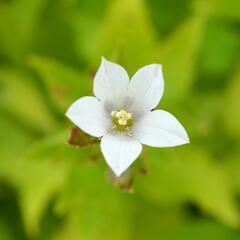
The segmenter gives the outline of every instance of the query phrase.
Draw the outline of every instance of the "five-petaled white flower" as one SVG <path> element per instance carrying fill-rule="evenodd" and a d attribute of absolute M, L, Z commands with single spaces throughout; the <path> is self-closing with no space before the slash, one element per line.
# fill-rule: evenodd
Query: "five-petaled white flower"
<path fill-rule="evenodd" d="M 152 111 L 158 104 L 163 94 L 164 84 L 161 64 L 153 64 L 145 66 L 137 71 L 130 81 L 127 73 L 125 69 L 119 65 L 103 59 L 94 79 L 94 93 L 96 97 L 88 96 L 79 99 L 72 104 L 65 115 L 76 125 L 85 132 L 95 137 L 101 137 L 101 150 L 108 164 L 115 174 L 119 176 L 134 162 L 139 155 L 142 149 L 142 143 L 154 147 L 170 147 L 189 143 L 189 138 L 184 128 L 174 116 L 163 110 L 156 110 Z"/>

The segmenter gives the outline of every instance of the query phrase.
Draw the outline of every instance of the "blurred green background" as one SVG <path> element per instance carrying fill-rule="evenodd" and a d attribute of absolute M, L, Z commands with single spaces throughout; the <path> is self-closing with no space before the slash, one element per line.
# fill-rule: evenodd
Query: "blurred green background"
<path fill-rule="evenodd" d="M 134 239 L 167 240 L 240 240 L 240 62 L 240 0 L 234 0 L 33 0 L 0 0 L 0 220 L 0 240 L 130 240 Z M 164 96 L 159 107 L 172 113 L 182 122 L 190 136 L 191 144 L 174 148 L 158 149 L 145 147 L 142 155 L 132 166 L 131 173 L 118 181 L 109 175 L 107 166 L 102 157 L 98 146 L 79 149 L 68 146 L 66 142 L 72 125 L 64 116 L 65 111 L 74 100 L 85 95 L 92 95 L 92 79 L 102 56 L 123 65 L 131 75 L 141 66 L 155 62 L 163 65 L 166 86 Z"/>

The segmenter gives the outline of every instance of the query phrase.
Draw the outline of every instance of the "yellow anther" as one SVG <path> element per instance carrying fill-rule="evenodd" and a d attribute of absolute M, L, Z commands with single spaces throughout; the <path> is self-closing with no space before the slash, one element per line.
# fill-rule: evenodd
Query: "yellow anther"
<path fill-rule="evenodd" d="M 116 112 L 115 116 L 118 118 L 122 117 L 121 116 L 120 112 Z"/>
<path fill-rule="evenodd" d="M 117 112 L 118 111 L 112 111 L 111 114 L 112 117 L 115 117 Z"/>
<path fill-rule="evenodd" d="M 123 130 L 124 129 L 125 131 L 126 127 L 127 127 L 131 125 L 132 123 L 132 113 L 130 113 L 124 110 L 119 110 L 121 111 L 113 111 L 111 112 L 111 116 L 113 120 L 113 121 L 119 129 Z"/>
<path fill-rule="evenodd" d="M 120 118 L 118 121 L 119 124 L 124 126 L 127 125 L 127 120 L 123 118 Z"/>
<path fill-rule="evenodd" d="M 132 119 L 132 114 L 131 113 L 127 113 L 126 116 L 127 121 L 128 120 Z"/>

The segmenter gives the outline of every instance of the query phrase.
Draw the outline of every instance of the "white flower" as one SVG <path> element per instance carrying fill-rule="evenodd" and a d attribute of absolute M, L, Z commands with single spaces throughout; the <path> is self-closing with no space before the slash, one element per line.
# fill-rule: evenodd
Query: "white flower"
<path fill-rule="evenodd" d="M 69 108 L 66 115 L 72 122 L 85 132 L 95 137 L 101 137 L 101 150 L 108 164 L 118 177 L 134 162 L 139 155 L 142 149 L 142 143 L 154 147 L 170 147 L 189 143 L 189 138 L 184 128 L 174 116 L 163 110 L 156 110 L 152 111 L 158 104 L 163 94 L 164 84 L 161 64 L 155 64 L 148 65 L 138 70 L 130 81 L 127 73 L 124 68 L 119 65 L 103 59 L 94 79 L 94 93 L 96 97 L 89 96 L 81 98 L 74 102 Z"/>

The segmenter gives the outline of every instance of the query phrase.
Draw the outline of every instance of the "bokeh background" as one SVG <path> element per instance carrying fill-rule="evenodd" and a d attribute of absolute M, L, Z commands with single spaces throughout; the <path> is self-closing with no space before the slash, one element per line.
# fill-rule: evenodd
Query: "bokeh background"
<path fill-rule="evenodd" d="M 160 240 L 233 240 L 240 239 L 240 53 L 240 0 L 81 0 L 0 0 L 0 220 L 0 240 L 122 240 L 143 239 Z M 142 155 L 133 165 L 130 171 L 118 180 L 113 177 L 102 157 L 98 146 L 75 148 L 66 144 L 72 125 L 64 115 L 67 108 L 73 101 L 85 95 L 92 95 L 92 79 L 102 56 L 123 65 L 131 75 L 141 66 L 155 62 L 163 65 L 166 86 L 164 96 L 159 107 L 172 113 L 182 122 L 190 136 L 191 144 L 178 147 L 157 149 L 145 147 Z"/>

